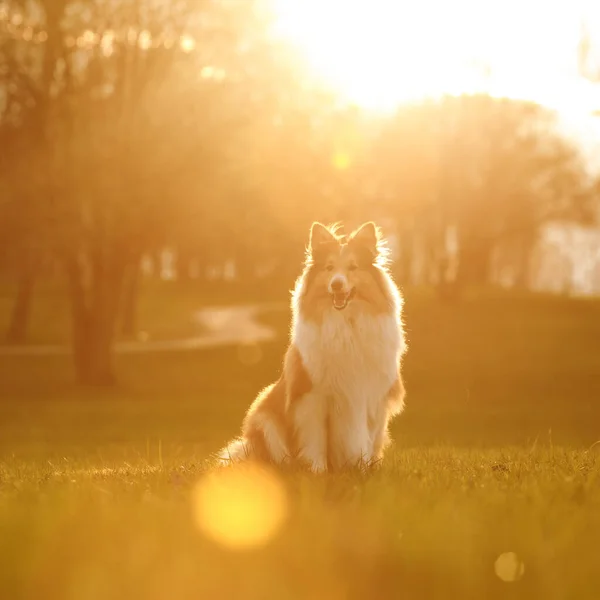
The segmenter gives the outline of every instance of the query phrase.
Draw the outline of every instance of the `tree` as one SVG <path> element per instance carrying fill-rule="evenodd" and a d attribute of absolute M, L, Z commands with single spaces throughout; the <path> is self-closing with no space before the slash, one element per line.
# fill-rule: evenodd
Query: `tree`
<path fill-rule="evenodd" d="M 164 236 L 171 211 L 169 203 L 176 200 L 169 182 L 195 168 L 190 158 L 199 142 L 189 136 L 190 120 L 177 123 L 174 115 L 195 115 L 189 108 L 189 91 L 175 74 L 187 60 L 178 46 L 168 44 L 153 48 L 152 39 L 169 29 L 177 40 L 182 40 L 187 15 L 174 12 L 167 21 L 162 14 L 160 20 L 148 6 L 133 2 L 105 16 L 111 19 L 111 31 L 123 32 L 128 25 L 127 38 L 112 37 L 109 53 L 101 44 L 93 46 L 84 69 L 78 71 L 75 53 L 69 53 L 64 95 L 69 107 L 56 139 L 57 149 L 64 159 L 56 169 L 62 190 L 56 206 L 63 228 L 56 235 L 57 252 L 65 266 L 72 314 L 73 348 L 77 378 L 82 383 L 98 385 L 113 384 L 115 379 L 112 357 L 113 344 L 126 276 L 138 264 L 142 252 L 158 237 Z M 160 30 L 146 29 L 159 22 Z M 95 35 L 107 36 L 107 32 L 99 30 Z"/>
<path fill-rule="evenodd" d="M 265 118 L 268 108 L 279 101 L 275 63 L 262 63 L 267 38 L 259 34 L 264 19 L 254 3 L 201 2 L 171 6 L 132 0 L 115 6 L 93 2 L 62 4 L 62 12 L 51 2 L 45 3 L 46 22 L 57 25 L 52 35 L 44 29 L 48 46 L 41 59 L 51 75 L 52 102 L 47 103 L 44 125 L 47 135 L 43 144 L 31 142 L 36 151 L 17 155 L 23 171 L 37 175 L 27 179 L 40 202 L 50 246 L 63 265 L 67 278 L 72 319 L 73 353 L 77 380 L 87 384 L 102 385 L 114 383 L 112 350 L 118 314 L 125 304 L 121 299 L 125 280 L 144 250 L 181 236 L 183 223 L 190 224 L 196 216 L 200 234 L 215 229 L 223 240 L 229 224 L 222 203 L 229 200 L 227 210 L 244 209 L 250 180 L 233 181 L 231 175 L 243 171 L 232 150 L 244 140 L 255 121 Z M 26 44 L 22 47 L 31 58 L 21 69 L 21 88 L 38 88 L 40 81 L 36 51 Z M 255 225 L 264 204 L 256 193 L 256 205 L 246 212 Z M 17 131 L 23 140 L 32 123 L 23 116 Z M 19 103 L 23 115 L 26 101 Z"/>
<path fill-rule="evenodd" d="M 15 30 L 12 36 L 6 36 L 0 49 L 2 60 L 5 66 L 3 83 L 7 93 L 6 107 L 0 125 L 11 139 L 9 145 L 5 146 L 10 155 L 4 155 L 0 161 L 5 177 L 9 184 L 5 193 L 12 199 L 11 220 L 13 224 L 12 248 L 18 275 L 18 289 L 6 337 L 10 343 L 23 342 L 26 336 L 32 301 L 34 284 L 43 246 L 42 226 L 44 207 L 40 205 L 39 189 L 30 184 L 24 159 L 34 152 L 43 163 L 51 158 L 50 125 L 52 106 L 52 86 L 61 44 L 60 23 L 67 5 L 66 0 L 47 1 L 42 6 L 45 16 L 43 50 L 38 47 L 32 48 L 33 32 L 31 27 L 23 25 L 21 37 Z M 16 3 L 7 14 L 15 23 L 25 23 L 35 5 Z M 39 72 L 36 78 L 30 76 L 33 70 Z M 42 188 L 48 182 L 40 182 Z"/>
<path fill-rule="evenodd" d="M 381 158 L 380 175 L 399 200 L 395 208 L 398 222 L 408 222 L 427 238 L 430 260 L 442 264 L 443 271 L 448 264 L 446 237 L 450 227 L 458 233 L 459 247 L 457 279 L 462 283 L 479 283 L 488 280 L 492 249 L 510 239 L 519 240 L 525 251 L 531 246 L 540 227 L 551 219 L 583 216 L 589 197 L 589 184 L 579 152 L 556 132 L 552 112 L 532 103 L 481 96 L 464 96 L 457 98 L 447 98 L 436 104 L 429 103 L 400 112 L 391 128 L 383 132 L 379 148 Z"/>

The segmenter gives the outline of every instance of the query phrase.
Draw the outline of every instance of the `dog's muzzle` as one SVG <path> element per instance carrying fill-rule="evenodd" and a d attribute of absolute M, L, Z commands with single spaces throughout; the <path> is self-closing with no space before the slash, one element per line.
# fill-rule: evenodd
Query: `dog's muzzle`
<path fill-rule="evenodd" d="M 333 288 L 331 292 L 331 296 L 333 300 L 333 307 L 337 310 L 344 310 L 350 301 L 355 296 L 356 291 L 353 287 L 351 290 L 347 290 L 344 286 L 340 288 Z"/>
<path fill-rule="evenodd" d="M 333 291 L 332 294 L 333 301 L 333 305 L 336 310 L 342 310 L 346 308 L 349 303 L 355 295 L 355 290 L 354 288 L 348 292 L 340 290 L 341 291 Z"/>
<path fill-rule="evenodd" d="M 333 300 L 333 307 L 338 310 L 343 310 L 348 304 L 355 294 L 355 289 L 349 289 L 348 282 L 344 276 L 338 274 L 331 279 L 329 286 L 329 290 Z"/>

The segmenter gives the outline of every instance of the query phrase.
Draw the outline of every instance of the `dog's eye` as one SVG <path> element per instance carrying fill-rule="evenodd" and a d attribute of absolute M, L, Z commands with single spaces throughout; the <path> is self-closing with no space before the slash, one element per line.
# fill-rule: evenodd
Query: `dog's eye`
<path fill-rule="evenodd" d="M 348 268 L 349 271 L 356 271 L 358 268 L 359 267 L 355 264 L 351 264 Z"/>
<path fill-rule="evenodd" d="M 329 271 L 330 272 L 334 270 L 334 266 L 331 264 L 330 264 L 325 267 L 326 271 Z"/>

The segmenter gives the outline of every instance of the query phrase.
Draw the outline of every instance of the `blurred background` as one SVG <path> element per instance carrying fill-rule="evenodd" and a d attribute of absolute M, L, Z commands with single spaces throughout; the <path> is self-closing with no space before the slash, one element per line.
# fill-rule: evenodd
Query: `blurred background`
<path fill-rule="evenodd" d="M 491 395 L 526 364 L 536 365 L 520 376 L 538 386 L 527 402 L 556 393 L 560 375 L 582 390 L 581 405 L 586 406 L 593 369 L 591 349 L 598 340 L 596 297 L 600 292 L 600 11 L 593 1 L 440 2 L 244 0 L 119 1 L 3 0 L 0 4 L 0 358 L 7 398 L 45 397 L 65 385 L 81 384 L 73 394 L 86 397 L 85 387 L 109 387 L 127 380 L 128 364 L 117 366 L 121 354 L 152 362 L 143 382 L 167 372 L 172 353 L 196 348 L 187 358 L 201 372 L 215 358 L 206 349 L 223 345 L 239 350 L 232 362 L 262 366 L 266 379 L 276 375 L 279 361 L 265 362 L 260 344 L 275 339 L 277 353 L 285 344 L 288 294 L 300 269 L 311 221 L 343 221 L 349 228 L 371 219 L 381 225 L 392 249 L 393 275 L 408 297 L 406 321 L 414 357 L 407 359 L 409 387 L 432 386 L 430 372 L 452 371 L 465 398 L 483 373 L 477 363 L 488 355 Z M 225 385 L 232 361 L 223 359 L 211 373 Z M 189 390 L 202 397 L 203 384 L 189 380 Z M 573 357 L 576 378 L 565 366 L 564 353 Z M 450 378 L 437 383 L 450 390 Z"/>

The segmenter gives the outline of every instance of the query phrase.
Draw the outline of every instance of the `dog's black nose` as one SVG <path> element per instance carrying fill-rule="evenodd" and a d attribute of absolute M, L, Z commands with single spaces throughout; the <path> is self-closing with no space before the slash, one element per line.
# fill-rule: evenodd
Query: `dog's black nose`
<path fill-rule="evenodd" d="M 332 291 L 337 292 L 339 292 L 343 290 L 343 284 L 342 280 L 338 279 L 334 279 L 331 283 L 331 287 Z"/>

